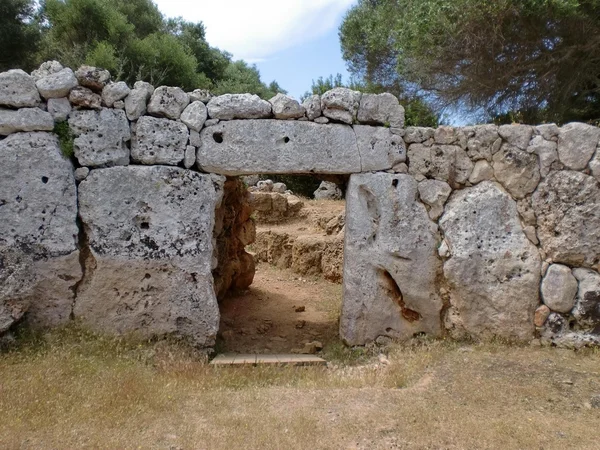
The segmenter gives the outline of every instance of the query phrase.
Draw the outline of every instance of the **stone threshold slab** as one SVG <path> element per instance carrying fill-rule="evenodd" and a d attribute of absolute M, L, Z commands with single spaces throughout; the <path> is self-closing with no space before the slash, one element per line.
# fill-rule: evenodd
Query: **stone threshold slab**
<path fill-rule="evenodd" d="M 283 365 L 310 366 L 326 365 L 326 360 L 316 356 L 312 355 L 286 354 L 240 354 L 229 353 L 217 355 L 209 364 L 219 366 L 261 365 Z"/>

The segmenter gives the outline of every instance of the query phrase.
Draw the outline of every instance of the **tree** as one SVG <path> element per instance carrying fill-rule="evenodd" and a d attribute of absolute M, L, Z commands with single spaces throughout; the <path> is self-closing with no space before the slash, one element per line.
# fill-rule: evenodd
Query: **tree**
<path fill-rule="evenodd" d="M 600 0 L 361 0 L 348 12 L 340 29 L 340 36 L 344 58 L 352 74 L 371 83 L 384 85 L 397 82 L 408 92 L 421 93 L 436 101 L 436 106 L 459 105 L 472 110 L 481 110 L 490 118 L 508 114 L 526 120 L 552 120 L 560 122 L 600 118 Z"/>
<path fill-rule="evenodd" d="M 37 49 L 40 37 L 39 29 L 34 20 L 35 9 L 33 0 L 2 0 L 0 3 L 0 47 L 2 50 L 0 53 L 0 71 L 17 68 L 21 68 L 28 71 L 32 69 L 35 63 L 33 56 Z"/>

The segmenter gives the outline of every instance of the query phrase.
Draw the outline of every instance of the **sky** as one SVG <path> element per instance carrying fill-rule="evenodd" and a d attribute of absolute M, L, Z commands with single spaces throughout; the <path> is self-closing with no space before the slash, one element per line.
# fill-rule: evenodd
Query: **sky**
<path fill-rule="evenodd" d="M 206 37 L 210 45 L 232 53 L 235 59 L 242 59 L 257 66 L 261 74 L 261 79 L 267 83 L 276 80 L 282 88 L 297 99 L 311 87 L 312 81 L 320 76 L 327 77 L 341 72 L 345 81 L 349 76 L 342 58 L 337 32 L 345 13 L 357 0 L 168 0 L 154 0 L 162 13 L 168 17 L 182 17 L 188 21 L 205 23 Z"/>

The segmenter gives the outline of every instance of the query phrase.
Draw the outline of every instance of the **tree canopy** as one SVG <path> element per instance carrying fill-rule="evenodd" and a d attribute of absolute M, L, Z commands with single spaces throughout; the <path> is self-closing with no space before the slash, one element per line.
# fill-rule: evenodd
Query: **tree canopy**
<path fill-rule="evenodd" d="M 23 67 L 28 68 L 34 64 L 34 55 L 37 50 L 40 37 L 39 28 L 34 20 L 35 9 L 31 0 L 2 0 L 0 3 L 0 47 L 2 50 L 0 53 L 0 70 L 4 70 Z"/>
<path fill-rule="evenodd" d="M 352 74 L 368 83 L 384 86 L 397 84 L 404 92 L 420 93 L 440 107 L 452 104 L 483 112 L 490 118 L 503 116 L 528 121 L 549 121 L 590 120 L 600 118 L 600 0 L 361 0 L 347 14 L 339 31 L 343 55 Z"/>

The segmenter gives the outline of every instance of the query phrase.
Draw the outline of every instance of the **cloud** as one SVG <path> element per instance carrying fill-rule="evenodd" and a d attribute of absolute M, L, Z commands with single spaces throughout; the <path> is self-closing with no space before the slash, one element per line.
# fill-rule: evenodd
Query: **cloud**
<path fill-rule="evenodd" d="M 154 0 L 163 14 L 169 17 L 182 16 L 185 20 L 195 22 L 201 21 L 205 24 L 207 40 L 211 45 L 230 52 L 237 59 L 242 59 L 252 62 L 264 60 L 281 51 L 320 37 L 325 34 L 337 25 L 342 15 L 356 0 L 172 0 Z"/>

